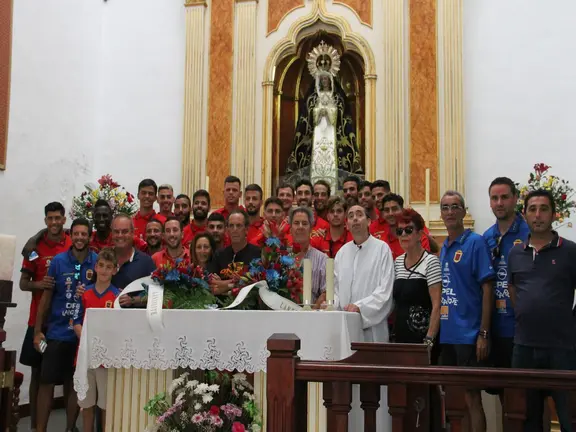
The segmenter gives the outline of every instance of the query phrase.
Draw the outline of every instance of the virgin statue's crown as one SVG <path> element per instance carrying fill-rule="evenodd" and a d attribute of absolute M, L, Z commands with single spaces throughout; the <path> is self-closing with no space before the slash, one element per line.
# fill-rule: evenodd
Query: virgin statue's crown
<path fill-rule="evenodd" d="M 328 72 L 334 77 L 338 74 L 340 67 L 340 56 L 335 48 L 327 45 L 323 40 L 322 42 L 310 52 L 307 57 L 308 68 L 311 75 L 315 77 L 322 72 Z"/>

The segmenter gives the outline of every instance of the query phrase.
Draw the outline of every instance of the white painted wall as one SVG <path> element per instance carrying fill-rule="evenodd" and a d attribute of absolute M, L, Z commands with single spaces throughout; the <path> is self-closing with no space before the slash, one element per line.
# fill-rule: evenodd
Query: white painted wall
<path fill-rule="evenodd" d="M 574 77 L 576 61 L 570 53 L 576 34 L 573 18 L 576 14 L 576 2 L 569 0 L 557 0 L 550 2 L 535 0 L 466 0 L 464 14 L 464 61 L 467 180 L 467 197 L 470 210 L 480 232 L 493 224 L 493 216 L 489 207 L 487 188 L 494 177 L 504 175 L 524 184 L 535 162 L 544 162 L 553 167 L 552 172 L 570 181 L 576 188 L 576 171 L 574 167 L 576 152 L 576 133 L 574 115 L 576 96 L 576 81 Z M 564 236 L 576 241 L 576 229 L 561 229 Z"/>
<path fill-rule="evenodd" d="M 109 173 L 134 193 L 141 178 L 152 177 L 159 183 L 171 183 L 179 190 L 181 178 L 180 158 L 182 131 L 184 54 L 184 2 L 159 0 L 110 0 L 39 2 L 32 0 L 14 1 L 14 20 L 11 101 L 7 170 L 0 173 L 0 202 L 5 204 L 0 215 L 0 232 L 17 235 L 19 251 L 26 239 L 43 226 L 43 206 L 57 199 L 68 209 L 74 195 L 78 195 L 87 181 L 93 182 L 102 174 Z M 17 263 L 13 278 L 15 282 L 14 301 L 20 305 L 8 313 L 6 329 L 8 334 L 7 348 L 20 350 L 28 316 L 30 295 L 18 290 L 20 255 L 17 251 Z M 27 380 L 21 395 L 21 404 L 28 401 Z M 29 369 L 19 365 L 17 369 L 29 376 Z"/>

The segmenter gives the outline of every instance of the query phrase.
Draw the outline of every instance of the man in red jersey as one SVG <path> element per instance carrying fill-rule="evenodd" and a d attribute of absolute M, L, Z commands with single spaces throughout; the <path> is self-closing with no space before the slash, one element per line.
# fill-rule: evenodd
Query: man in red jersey
<path fill-rule="evenodd" d="M 249 242 L 259 247 L 263 247 L 266 239 L 272 236 L 277 236 L 282 241 L 286 241 L 290 231 L 290 226 L 284 217 L 283 202 L 277 197 L 270 197 L 265 201 L 264 208 L 264 220 L 259 230 L 258 235 L 254 236 Z"/>
<path fill-rule="evenodd" d="M 159 214 L 166 218 L 174 215 L 172 211 L 175 200 L 174 196 L 173 187 L 168 184 L 163 184 L 158 187 L 158 202 L 160 210 Z"/>
<path fill-rule="evenodd" d="M 203 189 L 199 189 L 193 194 L 192 207 L 193 219 L 188 224 L 184 225 L 183 232 L 183 243 L 185 247 L 188 247 L 197 234 L 206 231 L 207 225 L 207 220 L 210 209 L 211 202 L 209 192 Z"/>
<path fill-rule="evenodd" d="M 375 205 L 378 211 L 382 211 L 382 200 L 385 196 L 391 192 L 389 182 L 385 180 L 375 180 L 371 185 L 372 198 Z"/>
<path fill-rule="evenodd" d="M 295 191 L 292 185 L 288 183 L 280 183 L 276 188 L 276 196 L 282 201 L 283 205 L 282 207 L 284 212 L 284 217 L 287 218 L 291 209 L 293 205 L 295 195 Z"/>
<path fill-rule="evenodd" d="M 296 184 L 296 195 L 297 205 L 301 207 L 305 207 L 312 208 L 313 191 L 313 187 L 310 181 L 306 179 L 300 179 Z M 325 231 L 329 229 L 329 225 L 328 222 L 320 217 L 314 212 L 314 224 L 312 228 L 312 235 L 324 235 Z"/>
<path fill-rule="evenodd" d="M 375 204 L 373 198 L 371 187 L 371 182 L 365 180 L 360 183 L 359 196 L 359 204 L 365 208 L 370 219 L 372 221 L 376 220 L 379 216 L 379 211 L 375 208 Z"/>
<path fill-rule="evenodd" d="M 360 181 L 359 177 L 354 175 L 350 175 L 343 179 L 343 190 L 344 198 L 346 201 L 348 208 L 350 208 L 354 205 L 359 204 L 359 197 Z"/>
<path fill-rule="evenodd" d="M 216 248 L 215 252 L 220 249 L 228 246 L 230 243 L 229 237 L 226 236 L 226 221 L 222 214 L 214 212 L 208 217 L 207 231 L 206 231 L 211 234 L 216 244 Z"/>
<path fill-rule="evenodd" d="M 312 235 L 310 242 L 312 246 L 324 253 L 330 258 L 334 258 L 343 245 L 352 240 L 352 236 L 347 229 L 346 224 L 346 217 L 347 205 L 343 198 L 339 196 L 334 196 L 329 199 L 327 204 L 328 214 L 328 221 L 330 225 L 324 236 Z"/>
<path fill-rule="evenodd" d="M 140 209 L 133 218 L 134 229 L 135 235 L 143 239 L 145 235 L 147 222 L 154 217 L 162 223 L 165 223 L 166 218 L 160 214 L 157 214 L 153 207 L 155 200 L 156 202 L 158 188 L 153 179 L 144 179 L 139 183 L 138 190 L 138 198 L 140 202 Z"/>
<path fill-rule="evenodd" d="M 327 205 L 328 200 L 331 194 L 331 189 L 330 185 L 327 181 L 323 180 L 317 180 L 313 187 L 313 204 L 315 213 L 320 217 L 325 220 L 326 220 L 328 212 Z"/>
<path fill-rule="evenodd" d="M 245 187 L 244 198 L 246 210 L 249 218 L 249 223 L 250 223 L 247 234 L 247 239 L 248 243 L 254 243 L 260 235 L 264 222 L 264 218 L 260 216 L 263 192 L 260 186 L 256 184 L 251 184 Z"/>
<path fill-rule="evenodd" d="M 23 343 L 20 356 L 20 363 L 31 367 L 31 376 L 29 388 L 30 411 L 31 425 L 32 430 L 36 430 L 37 412 L 37 399 L 39 383 L 39 378 L 42 355 L 34 349 L 34 328 L 39 304 L 43 291 L 53 289 L 55 280 L 47 274 L 51 261 L 57 254 L 67 251 L 72 245 L 70 237 L 64 232 L 63 227 L 66 221 L 65 210 L 61 203 L 53 202 L 45 206 L 45 222 L 47 229 L 36 244 L 36 248 L 23 260 L 19 285 L 21 290 L 32 293 L 27 331 Z"/>
<path fill-rule="evenodd" d="M 191 201 L 189 196 L 185 194 L 180 194 L 175 198 L 174 209 L 174 215 L 179 218 L 181 222 L 183 227 L 184 227 L 190 223 L 191 207 Z"/>
<path fill-rule="evenodd" d="M 163 238 L 165 246 L 162 250 L 154 254 L 152 258 L 157 268 L 158 268 L 169 263 L 175 265 L 176 260 L 181 259 L 190 264 L 190 254 L 188 248 L 184 247 L 182 243 L 182 233 L 180 221 L 174 216 L 168 218 L 163 227 Z"/>
<path fill-rule="evenodd" d="M 163 224 L 158 220 L 154 218 L 149 221 L 146 226 L 146 232 L 145 236 L 146 242 L 146 247 L 140 250 L 150 256 L 152 256 L 161 250 L 163 246 Z"/>
<path fill-rule="evenodd" d="M 241 186 L 241 182 L 239 178 L 235 176 L 229 176 L 225 178 L 224 187 L 224 199 L 225 203 L 223 207 L 215 211 L 216 212 L 222 214 L 226 221 L 233 210 L 244 210 L 244 208 L 239 205 L 239 201 L 242 195 Z"/>

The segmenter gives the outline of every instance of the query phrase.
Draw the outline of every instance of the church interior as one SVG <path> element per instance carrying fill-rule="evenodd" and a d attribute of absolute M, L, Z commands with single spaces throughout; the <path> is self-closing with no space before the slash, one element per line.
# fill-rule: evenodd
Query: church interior
<path fill-rule="evenodd" d="M 432 235 L 441 240 L 446 234 L 438 203 L 445 190 L 457 190 L 467 199 L 466 225 L 481 233 L 493 223 L 487 192 L 491 179 L 502 175 L 524 184 L 535 162 L 551 165 L 557 175 L 575 183 L 573 110 L 576 88 L 572 43 L 576 38 L 575 1 L 495 0 L 66 0 L 57 1 L 11 0 L 0 2 L 0 201 L 0 232 L 17 236 L 17 251 L 41 227 L 45 202 L 60 201 L 68 209 L 74 197 L 83 191 L 83 185 L 107 174 L 133 192 L 141 179 L 150 177 L 188 195 L 201 188 L 209 190 L 214 210 L 224 204 L 222 192 L 225 176 L 236 175 L 246 184 L 258 183 L 267 198 L 297 163 L 296 141 L 315 138 L 303 132 L 314 115 L 306 100 L 318 90 L 308 63 L 310 53 L 323 43 L 335 50 L 340 65 L 330 90 L 340 98 L 334 115 L 346 119 L 346 132 L 334 132 L 333 144 L 346 140 L 360 164 L 355 169 L 367 180 L 383 179 L 426 219 Z M 12 301 L 19 305 L 7 312 L 5 349 L 19 349 L 26 327 L 29 295 L 14 288 Z M 26 367 L 16 367 L 25 374 L 20 403 L 27 404 Z M 567 239 L 576 240 L 571 224 L 560 229 Z M 20 278 L 16 264 L 13 280 Z"/>

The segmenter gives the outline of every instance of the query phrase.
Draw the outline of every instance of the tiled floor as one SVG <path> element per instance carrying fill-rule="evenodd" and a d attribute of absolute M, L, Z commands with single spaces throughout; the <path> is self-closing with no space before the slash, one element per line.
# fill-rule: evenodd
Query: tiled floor
<path fill-rule="evenodd" d="M 48 432 L 65 432 L 66 421 L 65 410 L 56 410 L 51 413 L 50 420 L 48 428 Z M 25 418 L 21 419 L 18 425 L 18 432 L 30 432 L 30 417 Z M 81 424 L 81 419 L 79 419 L 77 423 L 79 430 L 82 431 Z"/>

